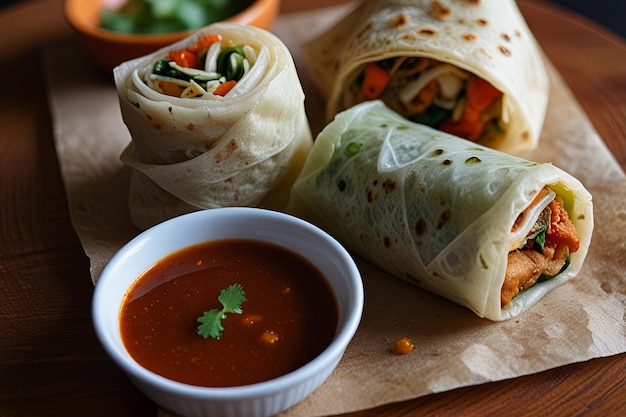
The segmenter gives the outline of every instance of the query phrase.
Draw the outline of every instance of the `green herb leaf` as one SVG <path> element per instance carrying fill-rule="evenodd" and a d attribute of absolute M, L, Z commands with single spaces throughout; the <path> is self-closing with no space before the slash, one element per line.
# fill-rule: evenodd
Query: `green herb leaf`
<path fill-rule="evenodd" d="M 225 313 L 233 313 L 240 314 L 242 313 L 241 306 L 247 299 L 245 296 L 245 292 L 240 284 L 234 284 L 221 291 L 218 299 L 224 307 L 222 311 Z"/>
<path fill-rule="evenodd" d="M 222 309 L 213 309 L 205 312 L 197 320 L 200 324 L 197 328 L 197 334 L 205 338 L 211 338 L 219 340 L 224 330 L 222 324 L 222 320 L 226 318 L 226 313 L 242 314 L 241 305 L 246 301 L 245 292 L 240 284 L 233 284 L 221 291 L 218 299 L 222 305 Z"/>
<path fill-rule="evenodd" d="M 355 155 L 360 151 L 363 146 L 363 143 L 354 142 L 350 142 L 346 147 L 344 151 L 345 156 L 347 157 L 351 157 Z"/>
<path fill-rule="evenodd" d="M 537 252 L 543 252 L 544 246 L 545 245 L 546 233 L 545 231 L 542 231 L 536 235 L 534 241 L 534 247 Z"/>
<path fill-rule="evenodd" d="M 202 324 L 197 327 L 197 333 L 201 336 L 205 338 L 209 338 L 219 339 L 224 330 L 224 329 L 220 321 L 227 316 L 219 310 L 214 309 L 203 313 L 204 314 L 197 320 Z"/>

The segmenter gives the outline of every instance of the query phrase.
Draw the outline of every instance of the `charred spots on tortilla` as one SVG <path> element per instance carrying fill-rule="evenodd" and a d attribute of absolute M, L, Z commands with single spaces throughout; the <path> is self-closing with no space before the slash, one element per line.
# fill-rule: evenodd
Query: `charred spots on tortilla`
<path fill-rule="evenodd" d="M 447 166 L 449 166 L 453 164 L 453 161 L 450 159 L 446 159 L 442 161 L 442 165 Z"/>
<path fill-rule="evenodd" d="M 390 25 L 391 27 L 396 28 L 400 28 L 406 25 L 407 24 L 409 19 L 405 13 L 400 13 L 400 14 L 396 16 L 391 20 Z"/>
<path fill-rule="evenodd" d="M 499 48 L 500 51 L 503 55 L 508 57 L 512 55 L 511 50 L 506 47 L 502 45 L 500 45 Z"/>
<path fill-rule="evenodd" d="M 463 0 L 463 2 L 465 5 L 472 6 L 479 6 L 481 2 L 481 0 Z"/>
<path fill-rule="evenodd" d="M 487 26 L 489 24 L 489 20 L 486 18 L 477 18 L 475 21 L 476 24 L 480 26 Z"/>
<path fill-rule="evenodd" d="M 232 139 L 228 144 L 225 150 L 229 155 L 231 154 L 239 148 L 238 141 L 237 143 L 236 139 Z"/>
<path fill-rule="evenodd" d="M 186 128 L 188 131 L 192 131 L 195 130 L 195 125 L 193 123 L 189 123 L 186 127 Z"/>
<path fill-rule="evenodd" d="M 466 33 L 461 36 L 463 40 L 472 42 L 476 40 L 477 38 L 475 34 L 471 33 Z"/>
<path fill-rule="evenodd" d="M 419 29 L 418 33 L 421 35 L 431 37 L 437 36 L 437 31 L 431 28 L 425 28 L 427 27 Z"/>
<path fill-rule="evenodd" d="M 374 190 L 370 189 L 368 189 L 367 196 L 367 201 L 368 203 L 372 203 L 377 200 L 378 196 L 376 192 Z"/>
<path fill-rule="evenodd" d="M 436 157 L 441 155 L 445 152 L 444 151 L 443 149 L 436 149 L 431 153 L 431 157 Z"/>
<path fill-rule="evenodd" d="M 483 161 L 479 158 L 475 156 L 472 156 L 465 160 L 465 164 L 476 164 L 481 162 Z"/>
<path fill-rule="evenodd" d="M 391 247 L 392 243 L 392 238 L 388 236 L 384 236 L 383 240 L 383 244 L 386 249 L 388 249 Z"/>
<path fill-rule="evenodd" d="M 440 213 L 439 219 L 437 225 L 437 229 L 441 230 L 444 227 L 448 224 L 452 217 L 452 212 L 449 208 L 444 210 Z"/>
<path fill-rule="evenodd" d="M 416 40 L 416 38 L 414 34 L 409 32 L 409 33 L 404 34 L 402 38 L 403 40 L 411 42 Z"/>
<path fill-rule="evenodd" d="M 341 192 L 345 191 L 346 187 L 346 182 L 343 180 L 339 180 L 337 183 L 338 190 Z"/>
<path fill-rule="evenodd" d="M 502 32 L 501 37 L 504 41 L 511 42 L 512 40 L 512 36 L 507 33 L 503 33 Z"/>
<path fill-rule="evenodd" d="M 390 179 L 386 179 L 383 183 L 382 185 L 383 191 L 384 189 L 385 194 L 388 194 L 395 190 L 396 186 L 396 182 L 394 180 Z"/>
<path fill-rule="evenodd" d="M 427 223 L 424 218 L 419 218 L 421 219 L 418 219 L 415 225 L 415 229 L 414 229 L 417 236 L 417 237 L 421 238 L 424 237 L 427 231 L 428 227 Z"/>
<path fill-rule="evenodd" d="M 452 15 L 451 9 L 447 5 L 440 2 L 440 1 L 435 0 L 431 2 L 430 11 L 431 14 L 434 18 L 442 20 L 448 19 Z"/>
<path fill-rule="evenodd" d="M 215 163 L 219 163 L 223 161 L 232 155 L 239 147 L 239 146 L 235 139 L 232 139 L 226 146 L 226 147 L 215 155 Z"/>

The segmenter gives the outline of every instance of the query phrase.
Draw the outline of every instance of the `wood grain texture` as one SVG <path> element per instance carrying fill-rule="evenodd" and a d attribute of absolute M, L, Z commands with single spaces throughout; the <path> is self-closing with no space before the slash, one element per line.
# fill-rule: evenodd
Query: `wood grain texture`
<path fill-rule="evenodd" d="M 61 14 L 61 0 L 29 0 L 0 11 L 0 79 L 4 80 L 0 102 L 0 417 L 29 416 L 156 416 L 156 407 L 135 389 L 108 358 L 97 341 L 92 329 L 90 309 L 92 289 L 90 281 L 88 260 L 72 227 L 54 146 L 40 55 L 42 46 L 72 36 Z M 626 415 L 626 353 L 566 366 L 524 377 L 455 390 L 347 415 L 353 417 L 381 416 L 385 417 L 445 415 L 483 416 L 490 415 L 570 415 L 601 416 Z M 538 0 L 520 0 L 519 4 L 538 40 L 569 86 L 599 133 L 624 170 L 626 166 L 626 65 L 626 48 L 623 41 L 599 29 L 584 19 Z M 333 1 L 283 0 L 283 13 L 337 3 Z"/>

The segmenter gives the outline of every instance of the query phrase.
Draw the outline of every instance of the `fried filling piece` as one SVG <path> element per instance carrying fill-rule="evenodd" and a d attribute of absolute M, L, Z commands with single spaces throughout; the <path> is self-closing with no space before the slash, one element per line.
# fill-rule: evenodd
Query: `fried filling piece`
<path fill-rule="evenodd" d="M 509 252 L 507 269 L 503 286 L 501 292 L 501 306 L 504 307 L 510 303 L 513 297 L 521 291 L 529 289 L 537 283 L 554 277 L 568 267 L 570 254 L 579 250 L 580 237 L 564 206 L 563 200 L 557 195 L 541 213 L 537 221 L 529 233 L 524 245 Z M 513 231 L 520 225 L 532 206 L 538 203 L 549 191 L 546 186 L 537 196 L 526 210 L 520 214 L 513 227 Z"/>

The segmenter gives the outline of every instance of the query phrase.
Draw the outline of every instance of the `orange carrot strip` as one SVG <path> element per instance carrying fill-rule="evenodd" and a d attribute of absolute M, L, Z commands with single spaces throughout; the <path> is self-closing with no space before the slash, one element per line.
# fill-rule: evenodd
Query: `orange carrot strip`
<path fill-rule="evenodd" d="M 186 68 L 197 68 L 199 64 L 198 58 L 196 54 L 186 49 L 179 50 L 174 50 L 169 52 L 169 58 L 175 61 L 179 65 Z"/>
<path fill-rule="evenodd" d="M 369 63 L 366 67 L 364 73 L 364 79 L 361 88 L 362 94 L 368 99 L 377 99 L 389 83 L 391 78 L 390 74 L 376 63 Z"/>
<path fill-rule="evenodd" d="M 466 89 L 466 96 L 467 100 L 462 118 L 474 121 L 480 119 L 480 115 L 488 108 L 491 103 L 497 99 L 502 93 L 494 87 L 488 82 L 478 77 L 474 77 L 467 82 Z"/>
<path fill-rule="evenodd" d="M 235 86 L 236 82 L 235 80 L 227 80 L 218 86 L 213 92 L 214 95 L 223 96 L 224 96 Z"/>
<path fill-rule="evenodd" d="M 459 137 L 474 141 L 478 140 L 483 131 L 484 123 L 478 120 L 472 120 L 469 118 L 462 118 L 457 121 L 450 119 L 444 122 L 439 126 L 439 130 L 452 134 Z"/>
<path fill-rule="evenodd" d="M 187 48 L 189 50 L 197 54 L 201 52 L 202 50 L 207 49 L 213 44 L 221 41 L 221 36 L 218 34 L 207 34 L 199 37 L 199 38 L 196 44 L 192 46 Z"/>
<path fill-rule="evenodd" d="M 461 119 L 457 121 L 449 120 L 443 123 L 439 128 L 441 130 L 469 140 L 475 141 L 479 139 L 483 132 L 485 121 L 481 120 L 481 115 L 502 93 L 494 87 L 488 82 L 478 77 L 473 77 L 467 82 L 466 89 L 466 96 L 467 100 L 465 106 Z"/>

